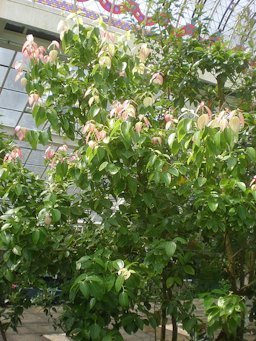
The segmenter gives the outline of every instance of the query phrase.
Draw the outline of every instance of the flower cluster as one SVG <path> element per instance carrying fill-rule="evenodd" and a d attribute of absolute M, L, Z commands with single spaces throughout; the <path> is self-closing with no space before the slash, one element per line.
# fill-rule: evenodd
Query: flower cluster
<path fill-rule="evenodd" d="M 15 161 L 17 159 L 21 159 L 22 155 L 21 149 L 19 147 L 15 147 L 11 152 L 6 154 L 4 158 L 4 161 Z"/>
<path fill-rule="evenodd" d="M 134 128 L 137 133 L 140 134 L 141 131 L 143 127 L 149 128 L 150 126 L 150 122 L 147 117 L 143 115 L 140 115 L 138 116 L 139 120 L 140 121 L 135 124 L 135 128 Z"/>
<path fill-rule="evenodd" d="M 199 131 L 203 129 L 207 126 L 213 128 L 218 128 L 222 131 L 229 127 L 231 128 L 233 132 L 237 133 L 241 130 L 240 129 L 244 127 L 244 117 L 242 113 L 239 109 L 237 110 L 230 111 L 229 109 L 226 109 L 222 111 L 212 119 L 212 113 L 210 109 L 202 102 L 199 107 L 202 111 L 206 109 L 207 112 L 198 117 L 197 124 Z M 198 110 L 198 108 L 196 112 L 197 114 Z"/>
<path fill-rule="evenodd" d="M 116 117 L 121 119 L 125 121 L 130 117 L 135 117 L 136 115 L 136 111 L 135 107 L 131 104 L 131 101 L 127 100 L 126 100 L 122 103 L 118 102 L 120 101 L 115 101 L 112 106 L 112 108 L 110 112 L 110 117 Z"/>
<path fill-rule="evenodd" d="M 15 133 L 19 140 L 22 141 L 23 141 L 28 131 L 28 129 L 27 128 L 23 128 L 19 126 L 16 126 L 15 129 Z"/>
<path fill-rule="evenodd" d="M 107 134 L 105 130 L 103 129 L 99 129 L 97 128 L 95 123 L 90 121 L 88 121 L 85 125 L 82 130 L 82 132 L 85 136 L 85 140 L 89 147 L 93 149 L 98 145 L 96 144 L 104 140 L 107 136 Z"/>

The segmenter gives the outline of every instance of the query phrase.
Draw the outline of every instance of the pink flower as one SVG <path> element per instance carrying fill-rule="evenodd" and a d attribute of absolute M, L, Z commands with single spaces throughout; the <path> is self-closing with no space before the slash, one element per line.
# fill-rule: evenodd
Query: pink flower
<path fill-rule="evenodd" d="M 255 175 L 250 183 L 250 187 L 256 183 L 256 175 Z"/>
<path fill-rule="evenodd" d="M 140 120 L 140 122 L 137 122 L 135 125 L 135 130 L 139 135 L 141 131 L 143 126 L 143 124 Z"/>
<path fill-rule="evenodd" d="M 117 101 L 113 104 L 110 114 L 110 116 L 118 116 L 116 117 L 123 119 L 121 120 L 126 120 L 130 117 L 135 117 L 136 115 L 136 111 L 135 107 L 131 104 L 129 100 L 126 100 L 122 103 L 121 103 Z"/>
<path fill-rule="evenodd" d="M 68 148 L 68 147 L 65 143 L 63 146 L 59 147 L 59 149 L 58 150 L 62 152 L 67 152 Z"/>
<path fill-rule="evenodd" d="M 162 85 L 164 81 L 163 75 L 162 74 L 158 72 L 159 73 L 156 73 L 152 76 L 151 81 L 153 84 Z"/>
<path fill-rule="evenodd" d="M 37 103 L 41 101 L 40 96 L 37 94 L 30 94 L 28 101 L 30 106 L 32 106 Z"/>
<path fill-rule="evenodd" d="M 16 126 L 15 129 L 15 133 L 19 140 L 22 141 L 23 141 L 28 131 L 28 129 L 27 128 L 23 128 L 19 126 Z"/>
<path fill-rule="evenodd" d="M 105 139 L 107 135 L 106 131 L 102 130 L 96 133 L 96 137 L 98 141 L 101 141 Z"/>
<path fill-rule="evenodd" d="M 79 156 L 77 152 L 76 152 L 70 156 L 69 160 L 70 162 L 77 161 L 79 158 Z"/>
<path fill-rule="evenodd" d="M 44 61 L 44 56 L 46 51 L 44 47 L 43 46 L 39 46 L 34 42 L 34 38 L 33 35 L 27 35 L 27 41 L 23 44 L 22 51 L 24 57 L 31 59 L 40 60 Z"/>
<path fill-rule="evenodd" d="M 164 117 L 166 123 L 172 121 L 173 121 L 173 115 L 169 114 L 165 114 Z"/>
<path fill-rule="evenodd" d="M 44 158 L 47 160 L 50 160 L 54 157 L 55 153 L 55 152 L 50 146 L 46 149 Z"/>
<path fill-rule="evenodd" d="M 15 147 L 11 152 L 12 153 L 7 153 L 4 158 L 4 161 L 14 161 L 19 158 L 19 160 L 22 156 L 22 153 L 20 148 L 19 147 Z"/>
<path fill-rule="evenodd" d="M 114 34 L 107 31 L 105 31 L 101 30 L 100 32 L 101 38 L 104 42 L 113 43 L 115 43 L 116 39 Z"/>
<path fill-rule="evenodd" d="M 82 131 L 83 134 L 87 134 L 87 132 L 93 133 L 96 127 L 94 123 L 90 122 L 87 122 L 83 128 Z"/>
<path fill-rule="evenodd" d="M 94 149 L 97 145 L 97 143 L 95 141 L 91 140 L 88 142 L 88 146 L 92 149 Z"/>
<path fill-rule="evenodd" d="M 162 140 L 161 137 L 153 137 L 151 140 L 151 142 L 155 145 L 159 144 L 160 146 L 162 144 Z"/>

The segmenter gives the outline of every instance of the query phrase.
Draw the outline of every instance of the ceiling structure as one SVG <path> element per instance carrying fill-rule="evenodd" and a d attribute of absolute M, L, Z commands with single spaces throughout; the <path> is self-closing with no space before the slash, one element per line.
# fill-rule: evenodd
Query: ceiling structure
<path fill-rule="evenodd" d="M 208 17 L 211 19 L 208 23 L 210 34 L 218 32 L 224 36 L 233 45 L 240 44 L 247 41 L 249 35 L 255 31 L 256 13 L 256 0 L 174 0 L 171 10 L 173 14 L 172 26 L 181 27 L 193 23 L 193 19 L 196 15 L 196 7 L 200 2 L 202 11 L 201 17 Z M 28 104 L 28 97 L 19 81 L 15 82 L 16 71 L 14 68 L 15 61 L 23 59 L 21 53 L 2 45 L 0 48 L 0 123 L 9 134 L 14 134 L 14 128 L 18 125 L 31 129 L 47 129 L 47 124 L 41 127 L 36 127 L 31 113 L 31 109 Z M 154 2 L 149 0 L 137 0 L 137 4 L 133 1 L 127 1 L 131 4 L 134 4 L 134 9 L 129 18 L 127 17 L 127 13 L 119 13 L 123 2 L 119 0 L 83 0 L 74 2 L 74 0 L 7 0 L 13 2 L 18 1 L 24 4 L 39 4 L 47 6 L 51 11 L 74 11 L 74 9 L 80 9 L 86 17 L 95 20 L 101 15 L 106 22 L 114 26 L 125 30 L 129 29 L 132 22 L 140 21 L 148 25 L 149 29 L 153 26 L 151 17 L 154 15 Z M 27 168 L 31 169 L 40 176 L 45 176 L 46 172 L 46 166 L 43 158 L 46 147 L 39 145 L 37 150 L 32 150 L 28 143 L 16 141 L 21 146 L 23 155 L 23 161 Z M 53 145 L 56 149 L 64 141 L 55 135 Z M 74 148 L 74 143 L 67 143 L 71 149 Z M 25 32 L 22 32 L 25 40 Z"/>
<path fill-rule="evenodd" d="M 222 36 L 233 45 L 241 44 L 245 44 L 249 37 L 252 36 L 256 29 L 256 0 L 173 0 L 168 10 L 172 15 L 171 25 L 175 27 L 181 28 L 188 24 L 192 24 L 200 10 L 200 19 L 207 19 L 207 25 L 210 34 L 218 34 Z M 129 30 L 132 26 L 131 24 L 133 20 L 149 26 L 154 26 L 154 16 L 156 9 L 155 1 L 149 0 L 78 0 L 30 0 L 32 1 L 56 8 L 66 11 L 73 11 L 79 8 L 83 15 L 94 20 L 100 16 L 104 17 L 105 21 L 116 27 L 126 30 Z"/>

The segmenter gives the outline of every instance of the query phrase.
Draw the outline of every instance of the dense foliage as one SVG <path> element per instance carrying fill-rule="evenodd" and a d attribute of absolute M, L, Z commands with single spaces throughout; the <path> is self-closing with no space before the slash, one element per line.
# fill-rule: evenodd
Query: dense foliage
<path fill-rule="evenodd" d="M 185 39 L 171 32 L 158 43 L 152 38 L 142 36 L 136 47 L 128 34 L 124 37 L 115 37 L 102 26 L 93 28 L 84 27 L 78 17 L 60 23 L 61 51 L 57 42 L 53 42 L 46 50 L 35 43 L 30 35 L 22 50 L 28 65 L 17 64 L 19 75 L 28 93 L 33 116 L 38 126 L 49 120 L 50 128 L 43 132 L 28 131 L 20 126 L 15 129 L 19 139 L 27 139 L 35 149 L 38 142 L 48 145 L 53 131 L 77 142 L 76 148 L 71 154 L 65 144 L 56 151 L 49 145 L 44 158 L 49 166 L 48 178 L 42 181 L 22 167 L 20 149 L 7 144 L 0 168 L 1 222 L 0 244 L 1 262 L 0 282 L 7 299 L 14 304 L 16 299 L 22 310 L 24 297 L 22 288 L 34 286 L 43 290 L 43 299 L 49 301 L 45 276 L 57 276 L 64 308 L 60 323 L 64 330 L 75 340 L 122 340 L 121 327 L 128 333 L 134 333 L 148 325 L 154 328 L 161 324 L 161 340 L 165 340 L 165 326 L 169 318 L 173 325 L 173 340 L 177 340 L 177 323 L 181 323 L 193 340 L 198 340 L 202 323 L 195 317 L 192 299 L 204 293 L 208 318 L 208 333 L 211 338 L 220 330 L 224 340 L 242 340 L 244 332 L 245 305 L 242 297 L 253 297 L 255 289 L 255 210 L 256 191 L 255 166 L 256 161 L 254 95 L 253 91 L 255 71 L 250 65 L 251 55 L 240 51 L 230 50 L 220 41 L 214 43 L 194 37 Z M 216 84 L 207 84 L 199 78 L 205 70 L 216 76 Z M 205 294 L 207 283 L 211 282 L 211 269 L 216 269 L 213 287 L 223 289 Z M 15 283 L 19 286 L 13 291 L 11 283 Z M 91 215 L 97 214 L 97 222 Z"/>

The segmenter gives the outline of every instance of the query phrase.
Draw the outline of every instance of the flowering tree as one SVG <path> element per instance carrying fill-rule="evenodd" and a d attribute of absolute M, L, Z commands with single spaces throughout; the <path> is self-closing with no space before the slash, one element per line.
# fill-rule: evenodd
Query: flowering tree
<path fill-rule="evenodd" d="M 32 114 L 38 126 L 49 120 L 50 128 L 45 132 L 28 131 L 20 126 L 15 129 L 18 139 L 27 139 L 35 149 L 38 142 L 48 145 L 52 130 L 77 142 L 77 149 L 70 155 L 65 144 L 56 152 L 49 146 L 46 150 L 45 159 L 50 168 L 47 181 L 39 180 L 24 169 L 19 161 L 20 153 L 17 148 L 5 154 L 1 168 L 1 193 L 6 199 L 2 209 L 2 228 L 0 239 L 3 246 L 2 267 L 2 280 L 7 286 L 14 281 L 20 286 L 35 286 L 45 288 L 44 275 L 58 275 L 64 304 L 64 311 L 60 322 L 64 330 L 75 340 L 122 340 L 121 328 L 131 334 L 149 324 L 154 328 L 161 324 L 161 341 L 166 339 L 165 327 L 169 317 L 173 325 L 173 341 L 177 339 L 177 321 L 181 322 L 192 338 L 201 327 L 195 317 L 186 284 L 191 277 L 203 280 L 200 271 L 201 256 L 208 249 L 218 251 L 217 262 L 219 271 L 230 283 L 233 293 L 221 298 L 216 306 L 213 299 L 208 300 L 207 312 L 209 316 L 208 332 L 211 336 L 219 327 L 225 340 L 240 340 L 243 332 L 244 306 L 241 296 L 247 295 L 254 286 L 255 264 L 255 242 L 254 223 L 256 193 L 254 176 L 256 159 L 254 121 L 256 116 L 237 109 L 224 109 L 199 101 L 197 110 L 181 109 L 186 100 L 178 101 L 180 95 L 189 100 L 191 95 L 189 84 L 181 95 L 177 87 L 182 76 L 172 78 L 165 58 L 160 69 L 154 56 L 158 49 L 143 43 L 133 48 L 129 37 L 115 37 L 103 28 L 87 28 L 75 17 L 59 24 L 61 39 L 61 51 L 58 43 L 54 42 L 46 49 L 38 46 L 29 35 L 22 51 L 28 62 L 25 70 L 24 64 L 17 64 L 18 74 L 29 95 L 29 102 L 33 107 Z M 236 55 L 238 64 L 243 58 L 245 69 L 250 55 Z M 223 105 L 223 92 L 217 92 L 217 103 Z M 218 43 L 212 46 L 210 51 L 226 49 Z M 98 221 L 92 220 L 92 213 L 98 214 Z M 183 288 L 183 297 L 179 296 L 177 288 Z M 173 61 L 178 52 L 172 47 Z M 70 189 L 77 189 L 76 194 L 70 194 Z M 177 36 L 180 45 L 183 41 Z"/>

